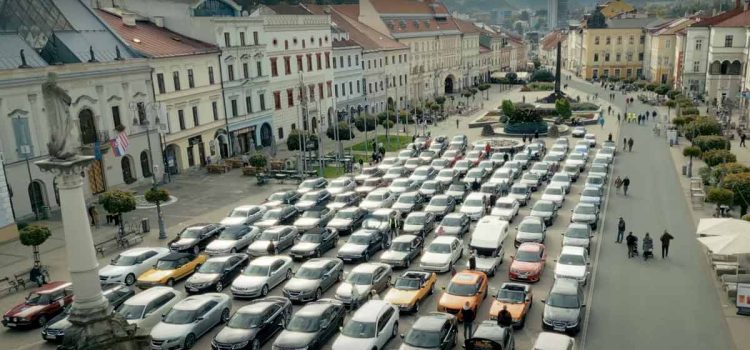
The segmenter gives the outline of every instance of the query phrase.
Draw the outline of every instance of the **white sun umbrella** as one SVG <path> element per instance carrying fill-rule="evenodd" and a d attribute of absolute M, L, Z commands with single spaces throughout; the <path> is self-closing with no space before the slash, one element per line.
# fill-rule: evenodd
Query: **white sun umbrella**
<path fill-rule="evenodd" d="M 721 236 L 739 234 L 750 232 L 750 222 L 742 220 L 729 218 L 704 218 L 699 221 L 698 227 L 696 233 L 699 236 Z"/>
<path fill-rule="evenodd" d="M 731 255 L 750 254 L 750 233 L 740 233 L 738 234 L 719 236 L 709 236 L 699 237 L 698 240 L 709 250 L 714 254 L 723 255 Z"/>

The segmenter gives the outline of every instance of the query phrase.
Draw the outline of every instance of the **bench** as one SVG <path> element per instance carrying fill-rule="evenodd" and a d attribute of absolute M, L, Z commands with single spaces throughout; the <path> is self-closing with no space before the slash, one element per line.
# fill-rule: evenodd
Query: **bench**
<path fill-rule="evenodd" d="M 143 242 L 143 236 L 140 232 L 132 231 L 122 237 L 116 239 L 119 247 L 124 248 L 128 248 L 133 245 Z"/>
<path fill-rule="evenodd" d="M 118 249 L 120 247 L 120 243 L 119 243 L 117 238 L 112 238 L 96 244 L 94 246 L 97 253 L 103 257 L 107 254 L 104 254 L 109 251 L 113 251 Z"/>

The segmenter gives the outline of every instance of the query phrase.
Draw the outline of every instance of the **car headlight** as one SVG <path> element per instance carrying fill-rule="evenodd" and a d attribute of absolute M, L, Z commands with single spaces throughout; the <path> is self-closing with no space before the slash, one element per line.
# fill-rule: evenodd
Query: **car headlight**
<path fill-rule="evenodd" d="M 249 341 L 245 341 L 240 343 L 234 344 L 232 345 L 232 349 L 238 349 L 246 347 L 248 345 Z"/>

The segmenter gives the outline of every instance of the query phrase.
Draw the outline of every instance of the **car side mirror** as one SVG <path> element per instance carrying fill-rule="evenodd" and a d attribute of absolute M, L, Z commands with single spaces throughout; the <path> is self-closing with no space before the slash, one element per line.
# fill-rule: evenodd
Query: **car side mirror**
<path fill-rule="evenodd" d="M 586 307 L 586 304 L 582 304 L 581 307 Z"/>
<path fill-rule="evenodd" d="M 200 316 L 202 317 L 198 317 L 195 319 L 195 323 L 196 322 L 204 320 L 204 317 Z"/>
<path fill-rule="evenodd" d="M 545 304 L 546 303 L 546 299 L 541 299 L 541 303 Z"/>

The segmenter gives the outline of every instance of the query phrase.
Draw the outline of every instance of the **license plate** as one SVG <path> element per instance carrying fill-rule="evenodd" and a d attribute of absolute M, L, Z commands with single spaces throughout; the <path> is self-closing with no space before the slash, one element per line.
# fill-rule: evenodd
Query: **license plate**
<path fill-rule="evenodd" d="M 15 323 L 13 323 L 9 322 L 5 324 L 9 327 L 14 327 L 18 325 Z"/>
<path fill-rule="evenodd" d="M 563 327 L 555 327 L 553 328 L 555 331 L 564 332 L 565 330 L 565 328 Z"/>
<path fill-rule="evenodd" d="M 56 335 L 45 335 L 45 339 L 54 340 L 57 338 Z"/>
<path fill-rule="evenodd" d="M 192 287 L 188 289 L 192 292 L 198 292 L 198 289 L 196 288 L 192 288 Z"/>
<path fill-rule="evenodd" d="M 345 258 L 346 259 L 342 259 L 346 262 L 350 262 L 354 260 L 353 259 L 349 259 Z"/>

